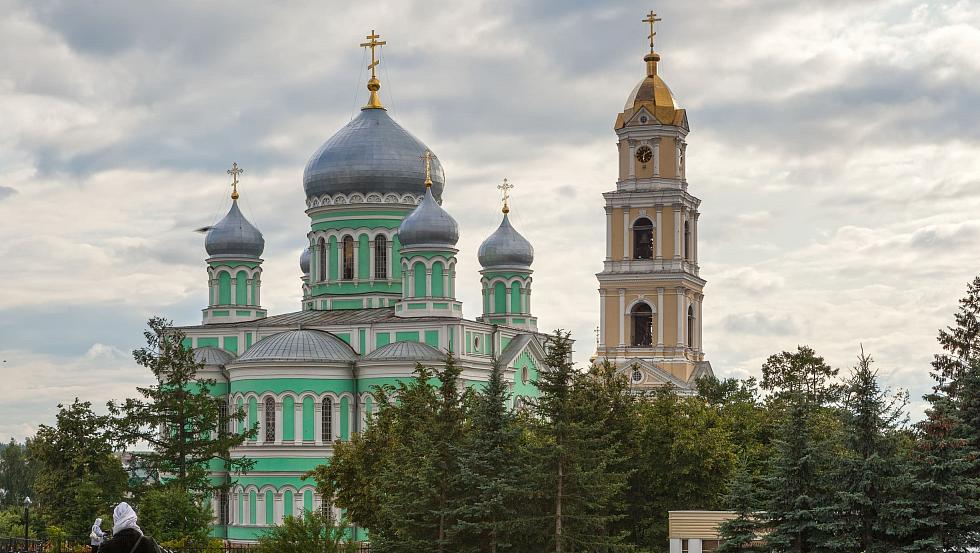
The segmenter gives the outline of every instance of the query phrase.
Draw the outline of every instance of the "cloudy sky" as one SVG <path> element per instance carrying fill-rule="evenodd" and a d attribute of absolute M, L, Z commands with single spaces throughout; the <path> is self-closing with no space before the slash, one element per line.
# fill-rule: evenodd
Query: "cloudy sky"
<path fill-rule="evenodd" d="M 447 172 L 445 206 L 462 223 L 458 287 L 469 318 L 479 315 L 476 247 L 500 222 L 496 184 L 505 176 L 515 183 L 512 220 L 536 247 L 534 309 L 543 328 L 568 327 L 578 339 L 577 358 L 584 361 L 593 348 L 605 223 L 600 194 L 616 182 L 614 118 L 644 70 L 645 31 L 640 19 L 653 6 L 663 18 L 658 34 L 662 73 L 690 118 L 688 174 L 691 192 L 703 199 L 699 248 L 706 285 L 704 344 L 718 376 L 757 375 L 765 356 L 806 342 L 836 366 L 850 367 L 863 343 L 888 384 L 924 394 L 937 329 L 949 322 L 967 281 L 980 271 L 980 55 L 980 4 L 975 2 L 718 0 L 650 2 L 491 1 L 297 2 L 0 1 L 0 413 L 0 439 L 25 437 L 53 419 L 55 404 L 80 396 L 98 404 L 128 394 L 149 375 L 130 360 L 147 317 L 160 313 L 184 324 L 197 323 L 207 298 L 202 236 L 190 230 L 217 220 L 229 206 L 226 170 L 234 160 L 244 167 L 242 208 L 266 236 L 262 303 L 274 313 L 299 309 L 298 259 L 307 229 L 301 179 L 305 161 L 366 102 L 364 53 L 356 46 L 372 28 L 383 34 L 382 97 L 394 117 L 437 152 Z"/>

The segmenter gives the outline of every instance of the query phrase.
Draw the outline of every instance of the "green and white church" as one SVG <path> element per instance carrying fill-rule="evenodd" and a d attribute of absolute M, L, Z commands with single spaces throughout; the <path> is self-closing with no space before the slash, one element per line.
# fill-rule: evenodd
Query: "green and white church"
<path fill-rule="evenodd" d="M 458 224 L 441 206 L 447 183 L 440 162 L 423 143 L 394 121 L 379 101 L 374 54 L 378 35 L 368 35 L 372 56 L 369 104 L 313 154 L 304 170 L 305 213 L 309 218 L 308 247 L 300 257 L 301 292 L 300 311 L 271 315 L 261 305 L 263 235 L 238 209 L 237 165 L 230 171 L 236 184 L 229 213 L 206 232 L 209 301 L 201 325 L 181 327 L 208 377 L 218 380 L 216 394 L 227 400 L 228 409 L 244 409 L 248 427 L 257 426 L 257 437 L 232 452 L 257 461 L 248 475 L 213 474 L 236 482 L 229 492 L 214 502 L 215 535 L 235 541 L 250 541 L 286 516 L 327 507 L 303 474 L 331 458 L 334 441 L 345 441 L 364 428 L 375 409 L 372 388 L 412 377 L 417 362 L 438 368 L 449 351 L 459 360 L 467 386 L 487 381 L 494 358 L 504 367 L 516 406 L 536 393 L 533 383 L 543 362 L 545 340 L 530 309 L 533 247 L 508 221 L 505 189 L 504 215 L 498 229 L 484 241 L 478 252 L 483 295 L 482 316 L 468 321 L 456 296 Z"/>

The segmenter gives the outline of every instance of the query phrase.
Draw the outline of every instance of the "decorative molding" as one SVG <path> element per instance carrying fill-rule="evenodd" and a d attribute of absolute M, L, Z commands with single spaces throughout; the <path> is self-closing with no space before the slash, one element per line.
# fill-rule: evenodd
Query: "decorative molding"
<path fill-rule="evenodd" d="M 364 194 L 355 192 L 350 194 L 343 194 L 339 193 L 334 195 L 326 194 L 319 196 L 305 199 L 308 210 L 320 207 L 366 204 L 385 204 L 408 205 L 418 205 L 421 201 L 423 195 L 407 194 L 396 195 L 392 193 L 384 194 L 377 192 L 371 192 Z"/>

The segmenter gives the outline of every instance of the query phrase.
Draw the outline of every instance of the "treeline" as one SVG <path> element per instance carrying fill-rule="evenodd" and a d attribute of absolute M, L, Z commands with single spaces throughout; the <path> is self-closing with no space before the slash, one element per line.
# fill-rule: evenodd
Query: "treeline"
<path fill-rule="evenodd" d="M 109 403 L 104 414 L 97 413 L 90 402 L 76 398 L 71 404 L 59 405 L 55 425 L 41 425 L 36 434 L 22 445 L 11 442 L 0 453 L 0 487 L 7 491 L 0 494 L 0 536 L 23 536 L 24 524 L 22 501 L 28 494 L 33 501 L 30 534 L 32 538 L 65 538 L 78 541 L 87 540 L 94 519 L 100 517 L 109 524 L 113 507 L 125 499 L 137 507 L 142 528 L 162 543 L 176 545 L 207 543 L 212 521 L 211 499 L 229 488 L 232 478 L 212 478 L 210 471 L 217 470 L 235 475 L 249 470 L 252 460 L 230 456 L 230 449 L 254 434 L 254 429 L 244 433 L 228 434 L 229 420 L 244 421 L 244 411 L 225 413 L 219 406 L 222 402 L 210 393 L 216 381 L 197 376 L 202 367 L 182 345 L 183 335 L 163 319 L 153 318 L 144 333 L 147 346 L 133 351 L 136 362 L 154 374 L 154 384 L 137 388 L 137 397 Z"/>
<path fill-rule="evenodd" d="M 438 371 L 419 366 L 414 380 L 376 390 L 377 411 L 365 431 L 336 446 L 333 459 L 312 473 L 322 493 L 344 509 L 350 523 L 367 530 L 375 547 L 385 552 L 519 552 L 666 551 L 668 510 L 734 510 L 736 517 L 722 527 L 721 551 L 798 552 L 966 552 L 980 543 L 980 281 L 973 281 L 952 326 L 939 334 L 943 352 L 933 363 L 934 390 L 927 396 L 927 419 L 911 426 L 907 419 L 908 393 L 883 389 L 871 357 L 860 350 L 855 366 L 842 374 L 806 345 L 770 356 L 762 367 L 762 381 L 702 379 L 694 396 L 682 396 L 668 389 L 642 399 L 632 396 L 625 375 L 602 363 L 580 372 L 571 365 L 569 336 L 557 332 L 548 343 L 546 365 L 537 384 L 541 395 L 521 410 L 513 412 L 500 368 L 495 368 L 488 384 L 476 390 L 462 386 L 459 367 L 451 357 Z"/>

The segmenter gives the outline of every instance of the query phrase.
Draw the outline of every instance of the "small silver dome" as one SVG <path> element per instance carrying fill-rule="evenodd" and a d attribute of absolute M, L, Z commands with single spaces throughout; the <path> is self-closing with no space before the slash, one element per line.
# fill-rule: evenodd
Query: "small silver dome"
<path fill-rule="evenodd" d="M 459 238 L 458 224 L 436 201 L 428 188 L 420 205 L 403 220 L 398 231 L 398 237 L 402 248 L 421 247 L 433 247 L 454 248 Z"/>
<path fill-rule="evenodd" d="M 300 267 L 303 275 L 310 275 L 311 250 L 308 245 L 301 254 L 299 261 Z"/>
<path fill-rule="evenodd" d="M 237 200 L 233 200 L 232 205 L 227 215 L 211 228 L 207 233 L 205 240 L 205 246 L 207 253 L 211 256 L 223 255 L 228 256 L 253 257 L 257 258 L 261 256 L 264 250 L 264 239 L 262 233 L 249 222 L 241 212 L 237 204 Z"/>
<path fill-rule="evenodd" d="M 534 254 L 532 245 L 518 232 L 512 227 L 509 221 L 509 216 L 505 214 L 501 223 L 497 230 L 482 243 L 478 251 L 479 262 L 484 268 L 497 267 L 508 267 L 529 268 L 533 261 Z"/>
<path fill-rule="evenodd" d="M 385 345 L 377 349 L 365 356 L 364 360 L 386 360 L 431 361 L 442 362 L 446 360 L 446 355 L 435 348 L 424 343 L 414 342 L 400 341 Z"/>
<path fill-rule="evenodd" d="M 333 334 L 317 330 L 292 330 L 275 334 L 262 339 L 251 346 L 237 361 L 242 362 L 297 361 L 327 362 L 348 362 L 356 359 L 357 355 L 348 344 Z"/>
<path fill-rule="evenodd" d="M 210 366 L 215 365 L 225 365 L 233 360 L 234 356 L 226 350 L 216 347 L 202 347 L 200 348 L 194 348 L 193 353 L 195 362 Z"/>
<path fill-rule="evenodd" d="M 365 109 L 317 150 L 306 165 L 303 181 L 307 198 L 314 198 L 325 194 L 378 193 L 413 194 L 417 195 L 423 192 L 424 169 L 420 156 L 429 148 L 395 122 L 384 109 Z M 433 193 L 436 198 L 441 198 L 445 180 L 442 166 L 437 159 L 433 159 L 432 171 Z"/>

